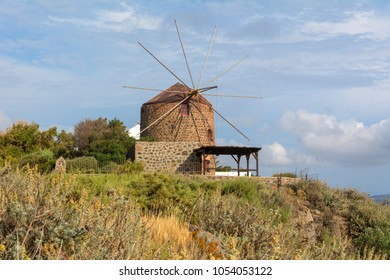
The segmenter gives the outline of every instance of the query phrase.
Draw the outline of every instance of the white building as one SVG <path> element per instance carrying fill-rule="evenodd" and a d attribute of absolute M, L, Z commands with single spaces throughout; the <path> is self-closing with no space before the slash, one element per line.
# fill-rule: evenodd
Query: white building
<path fill-rule="evenodd" d="M 234 176 L 238 176 L 238 172 L 236 171 L 232 171 L 226 172 L 216 171 L 215 174 L 215 176 L 227 176 L 229 177 Z M 239 176 L 247 176 L 247 172 L 245 171 L 241 171 Z M 249 176 L 251 177 L 252 175 L 249 171 Z"/>
<path fill-rule="evenodd" d="M 141 139 L 140 138 L 140 124 L 137 123 L 134 127 L 130 128 L 128 131 L 129 136 L 135 138 L 137 140 Z"/>

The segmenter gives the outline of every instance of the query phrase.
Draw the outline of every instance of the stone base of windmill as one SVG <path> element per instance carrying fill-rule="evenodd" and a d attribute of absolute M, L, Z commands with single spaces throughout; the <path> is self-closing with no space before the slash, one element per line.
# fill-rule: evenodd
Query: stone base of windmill
<path fill-rule="evenodd" d="M 203 169 L 201 158 L 196 155 L 193 151 L 203 146 L 198 142 L 154 142 L 138 141 L 131 147 L 131 159 L 139 161 L 143 163 L 145 171 L 152 172 L 165 171 L 163 172 L 178 173 L 201 174 Z M 212 157 L 212 161 L 208 166 L 210 170 L 207 175 L 214 175 L 215 160 Z"/>

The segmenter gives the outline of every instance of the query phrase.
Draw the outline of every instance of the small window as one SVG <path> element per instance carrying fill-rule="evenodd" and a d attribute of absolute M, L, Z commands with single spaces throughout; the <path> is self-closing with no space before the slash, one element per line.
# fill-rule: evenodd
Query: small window
<path fill-rule="evenodd" d="M 189 114 L 189 105 L 188 103 L 185 103 L 181 104 L 181 115 L 184 116 L 188 116 Z"/>
<path fill-rule="evenodd" d="M 213 141 L 213 133 L 211 129 L 210 128 L 207 132 L 207 137 L 209 142 Z"/>

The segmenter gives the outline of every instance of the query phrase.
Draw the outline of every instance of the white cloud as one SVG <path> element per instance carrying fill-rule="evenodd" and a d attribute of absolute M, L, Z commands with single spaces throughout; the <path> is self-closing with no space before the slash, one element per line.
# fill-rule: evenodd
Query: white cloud
<path fill-rule="evenodd" d="M 267 166 L 290 166 L 307 165 L 311 165 L 321 163 L 312 156 L 300 153 L 292 149 L 288 149 L 281 144 L 277 142 L 273 142 L 272 144 L 267 144 L 262 147 L 261 154 L 262 162 Z"/>
<path fill-rule="evenodd" d="M 60 70 L 53 71 L 53 69 L 46 68 L 35 65 L 24 61 L 20 61 L 10 58 L 4 57 L 0 57 L 0 69 L 2 73 L 2 78 L 0 81 L 8 81 L 12 80 L 18 82 L 28 80 L 32 83 L 39 83 L 45 81 L 49 83 L 51 82 L 55 83 L 68 81 L 71 76 L 64 71 Z"/>
<path fill-rule="evenodd" d="M 342 104 L 348 104 L 350 108 L 357 108 L 361 114 L 366 111 L 373 115 L 377 115 L 381 114 L 385 115 L 389 113 L 390 107 L 390 98 L 389 94 L 390 88 L 390 76 L 389 78 L 374 81 L 373 86 L 361 87 L 354 87 L 342 90 L 335 92 L 338 97 L 338 101 Z"/>
<path fill-rule="evenodd" d="M 364 11 L 358 11 L 356 12 L 352 12 L 346 13 L 346 19 L 338 22 L 309 22 L 304 25 L 302 31 L 305 33 L 322 37 L 335 37 L 343 35 L 351 35 L 374 40 L 385 40 L 390 38 L 390 30 L 388 27 L 390 24 L 390 17 L 386 16 L 381 16 L 371 11 L 368 12 Z"/>
<path fill-rule="evenodd" d="M 99 10 L 94 13 L 94 19 L 66 18 L 51 16 L 47 17 L 53 22 L 62 23 L 69 23 L 74 25 L 87 27 L 95 29 L 99 31 L 110 32 L 116 32 L 125 33 L 132 32 L 139 29 L 148 30 L 158 30 L 162 22 L 162 18 L 143 14 L 136 13 L 132 7 L 122 4 L 122 10 L 117 11 L 109 10 Z"/>
<path fill-rule="evenodd" d="M 6 115 L 4 112 L 0 111 L 0 131 L 6 130 L 6 129 L 12 125 L 12 123 L 11 119 L 7 116 Z"/>
<path fill-rule="evenodd" d="M 262 149 L 261 155 L 264 159 L 264 162 L 268 165 L 287 165 L 293 163 L 292 159 L 288 156 L 287 150 L 280 144 L 276 142 L 273 143 L 268 145 L 264 145 Z"/>
<path fill-rule="evenodd" d="M 4 93 L 3 98 L 7 95 L 11 98 L 16 98 L 29 96 L 33 96 L 36 92 L 32 91 L 39 88 L 38 92 L 45 88 L 51 88 L 64 85 L 73 79 L 72 75 L 63 70 L 46 68 L 9 58 L 5 57 L 0 57 L 0 71 L 2 74 L 0 77 L 0 90 Z"/>
<path fill-rule="evenodd" d="M 390 154 L 390 118 L 381 121 L 370 126 L 365 126 L 364 124 L 353 119 L 338 121 L 334 116 L 315 114 L 301 110 L 296 112 L 288 112 L 284 113 L 281 119 L 280 124 L 283 129 L 298 137 L 305 149 L 318 159 L 345 165 L 363 165 L 384 164 L 389 162 Z"/>

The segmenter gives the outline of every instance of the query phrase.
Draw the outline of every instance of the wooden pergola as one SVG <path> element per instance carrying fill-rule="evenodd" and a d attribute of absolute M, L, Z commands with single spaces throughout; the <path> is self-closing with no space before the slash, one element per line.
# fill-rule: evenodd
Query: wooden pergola
<path fill-rule="evenodd" d="M 215 156 L 224 155 L 231 155 L 234 160 L 236 161 L 237 165 L 238 176 L 240 176 L 240 162 L 242 157 L 245 156 L 246 158 L 246 173 L 248 177 L 250 171 L 256 171 L 256 176 L 259 176 L 259 151 L 262 149 L 259 147 L 249 147 L 227 146 L 204 146 L 193 151 L 199 156 L 201 156 L 202 160 L 202 166 L 204 166 L 203 162 L 208 155 L 217 155 Z M 256 162 L 256 169 L 250 169 L 249 166 L 250 156 L 252 155 Z M 203 174 L 205 175 L 206 170 L 203 169 Z"/>

